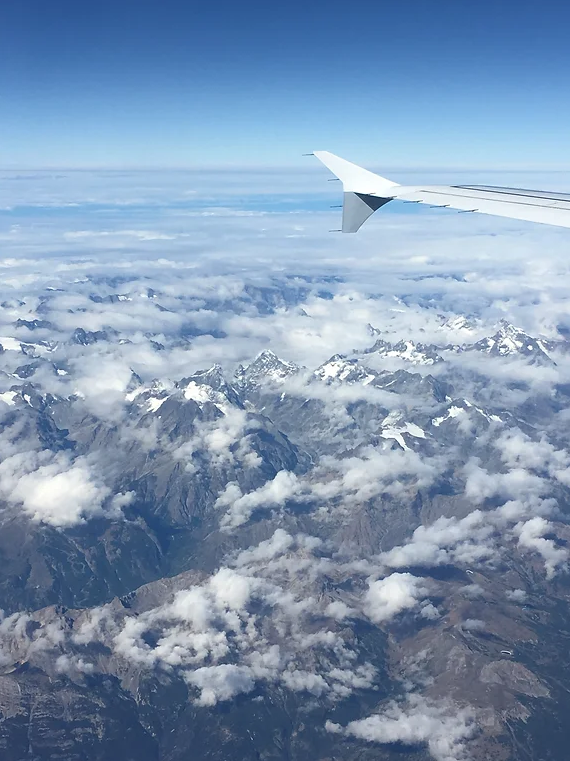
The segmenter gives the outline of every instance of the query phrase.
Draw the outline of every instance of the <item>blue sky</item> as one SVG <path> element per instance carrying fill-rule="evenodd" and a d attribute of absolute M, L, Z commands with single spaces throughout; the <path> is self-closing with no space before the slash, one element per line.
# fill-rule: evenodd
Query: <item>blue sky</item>
<path fill-rule="evenodd" d="M 570 9 L 561 3 L 540 4 L 510 0 L 470 2 L 347 2 L 229 3 L 131 0 L 112 1 L 23 0 L 5 5 L 0 26 L 1 167 L 158 167 L 299 165 L 301 153 L 324 148 L 373 167 L 461 167 L 570 168 L 568 83 L 570 72 L 567 37 Z"/>

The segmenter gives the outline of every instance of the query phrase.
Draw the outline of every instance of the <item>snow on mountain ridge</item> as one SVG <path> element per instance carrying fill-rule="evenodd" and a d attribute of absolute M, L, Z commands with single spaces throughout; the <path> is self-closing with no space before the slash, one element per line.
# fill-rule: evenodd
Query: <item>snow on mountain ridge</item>
<path fill-rule="evenodd" d="M 275 383 L 281 383 L 287 378 L 298 373 L 301 368 L 297 364 L 281 359 L 272 350 L 264 350 L 258 354 L 254 360 L 248 366 L 240 365 L 236 371 L 235 376 L 235 380 L 238 386 L 257 385 L 265 381 L 269 381 Z"/>
<path fill-rule="evenodd" d="M 477 351 L 486 353 L 492 356 L 499 356 L 503 357 L 519 355 L 529 358 L 532 363 L 552 364 L 553 362 L 546 349 L 546 342 L 531 336 L 521 329 L 504 320 L 500 320 L 497 331 L 491 336 L 484 338 L 472 345 L 461 347 L 460 350 L 467 351 Z M 555 348 L 553 343 L 550 348 Z"/>
<path fill-rule="evenodd" d="M 318 379 L 329 383 L 335 381 L 351 383 L 360 382 L 364 385 L 367 385 L 373 381 L 376 376 L 367 369 L 359 365 L 356 359 L 347 359 L 340 354 L 336 354 L 314 371 L 313 376 Z"/>
<path fill-rule="evenodd" d="M 432 365 L 444 361 L 437 351 L 437 347 L 420 343 L 416 343 L 411 340 L 401 340 L 394 344 L 379 338 L 372 347 L 366 350 L 365 354 L 374 354 L 384 358 L 400 359 L 414 364 L 423 365 Z"/>
<path fill-rule="evenodd" d="M 385 439 L 394 439 L 405 452 L 411 450 L 404 438 L 404 433 L 416 438 L 426 439 L 426 435 L 422 428 L 417 424 L 403 421 L 399 412 L 391 412 L 382 422 L 382 426 L 381 437 Z"/>

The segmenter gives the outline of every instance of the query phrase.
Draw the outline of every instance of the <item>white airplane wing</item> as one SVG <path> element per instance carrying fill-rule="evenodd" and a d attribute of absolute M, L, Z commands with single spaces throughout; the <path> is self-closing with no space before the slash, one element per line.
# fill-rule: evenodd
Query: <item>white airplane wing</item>
<path fill-rule="evenodd" d="M 314 155 L 342 182 L 344 191 L 342 233 L 356 232 L 373 212 L 390 201 L 395 200 L 425 204 L 431 207 L 442 207 L 455 209 L 461 212 L 475 212 L 570 228 L 570 194 L 480 185 L 431 186 L 427 185 L 406 186 L 398 184 L 351 163 L 326 151 L 315 151 Z"/>

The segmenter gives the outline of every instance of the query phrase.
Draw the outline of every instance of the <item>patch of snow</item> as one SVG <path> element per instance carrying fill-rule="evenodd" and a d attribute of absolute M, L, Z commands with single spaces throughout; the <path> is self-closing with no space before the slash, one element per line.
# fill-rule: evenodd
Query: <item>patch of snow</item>
<path fill-rule="evenodd" d="M 10 406 L 14 406 L 15 404 L 14 400 L 17 395 L 17 392 L 9 391 L 8 392 L 0 393 L 0 401 L 1 401 Z"/>
<path fill-rule="evenodd" d="M 454 418 L 465 412 L 465 409 L 454 405 L 448 409 L 446 415 L 432 419 L 432 424 L 436 427 L 440 427 L 441 423 L 451 418 Z"/>
<path fill-rule="evenodd" d="M 446 328 L 450 330 L 457 331 L 461 331 L 469 334 L 473 334 L 475 332 L 474 328 L 470 322 L 468 321 L 466 317 L 461 315 L 447 319 L 441 326 L 442 328 Z"/>
<path fill-rule="evenodd" d="M 290 376 L 296 374 L 300 368 L 294 363 L 282 360 L 271 350 L 265 350 L 257 355 L 253 362 L 246 367 L 240 366 L 236 373 L 236 377 L 239 383 L 247 383 L 256 385 L 260 382 L 268 381 L 276 383 L 280 383 Z"/>
<path fill-rule="evenodd" d="M 21 351 L 21 342 L 11 337 L 0 337 L 0 343 L 5 350 L 10 351 Z"/>
<path fill-rule="evenodd" d="M 145 387 L 141 386 L 141 387 L 135 389 L 127 394 L 126 394 L 125 398 L 127 402 L 132 402 L 135 398 L 141 394 L 146 390 Z"/>
<path fill-rule="evenodd" d="M 166 397 L 160 398 L 151 397 L 147 402 L 147 407 L 148 411 L 152 412 L 156 412 L 169 397 L 167 395 Z"/>
<path fill-rule="evenodd" d="M 349 383 L 362 383 L 366 386 L 375 379 L 376 375 L 360 365 L 355 361 L 346 360 L 342 355 L 335 355 L 329 361 L 322 365 L 314 371 L 313 375 L 320 380 L 326 382 L 337 381 Z"/>
<path fill-rule="evenodd" d="M 376 354 L 381 357 L 399 359 L 413 364 L 428 365 L 433 365 L 443 359 L 434 352 L 434 347 L 425 347 L 421 344 L 416 345 L 412 340 L 400 341 L 395 344 L 390 344 L 380 340 L 371 348 L 370 352 Z"/>
<path fill-rule="evenodd" d="M 399 412 L 392 412 L 386 417 L 382 423 L 383 429 L 381 433 L 382 438 L 396 440 L 401 447 L 406 451 L 410 450 L 403 437 L 403 434 L 408 434 L 416 438 L 426 439 L 426 435 L 422 428 L 415 423 L 405 422 L 400 422 Z"/>
<path fill-rule="evenodd" d="M 188 400 L 193 400 L 200 404 L 210 401 L 212 389 L 206 386 L 198 384 L 191 380 L 184 391 L 184 398 Z"/>
<path fill-rule="evenodd" d="M 200 406 L 205 403 L 209 402 L 217 406 L 220 411 L 226 414 L 228 409 L 228 400 L 223 394 L 207 385 L 198 384 L 194 381 L 190 381 L 184 390 L 183 394 L 185 399 L 194 401 Z"/>
<path fill-rule="evenodd" d="M 326 380 L 337 378 L 341 380 L 347 376 L 352 369 L 352 366 L 347 367 L 347 363 L 341 360 L 337 360 L 328 363 L 322 366 L 319 370 L 315 371 L 315 375 L 318 375 L 321 379 Z"/>
<path fill-rule="evenodd" d="M 503 422 L 501 417 L 498 417 L 500 416 L 494 414 L 490 414 L 486 412 L 482 409 L 478 407 L 474 408 L 484 417 L 489 421 L 498 422 Z"/>

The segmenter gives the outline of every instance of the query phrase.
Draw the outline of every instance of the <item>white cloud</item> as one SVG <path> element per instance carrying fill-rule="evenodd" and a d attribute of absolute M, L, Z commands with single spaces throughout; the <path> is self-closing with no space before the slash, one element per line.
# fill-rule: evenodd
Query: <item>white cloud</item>
<path fill-rule="evenodd" d="M 411 694 L 404 703 L 390 702 L 382 712 L 363 719 L 351 722 L 345 727 L 327 721 L 326 729 L 330 732 L 338 733 L 381 744 L 401 743 L 407 745 L 426 744 L 432 757 L 437 761 L 467 761 L 468 755 L 466 741 L 473 737 L 476 731 L 471 711 L 444 702 L 440 703 L 427 700 L 420 696 Z"/>
<path fill-rule="evenodd" d="M 465 630 L 470 632 L 474 632 L 481 631 L 485 629 L 485 622 L 479 619 L 469 618 L 460 623 L 461 628 Z"/>
<path fill-rule="evenodd" d="M 0 463 L 0 494 L 9 503 L 20 506 L 22 510 L 34 520 L 63 528 L 80 523 L 90 516 L 107 514 L 112 517 L 116 517 L 125 498 L 124 494 L 106 507 L 104 505 L 112 490 L 104 484 L 86 458 L 79 457 L 72 461 L 67 455 L 61 453 L 55 455 L 45 450 L 38 452 L 29 452 L 25 454 L 14 455 Z"/>
<path fill-rule="evenodd" d="M 220 525 L 223 529 L 228 530 L 235 528 L 248 521 L 254 510 L 260 507 L 274 507 L 281 506 L 300 493 L 302 486 L 296 475 L 291 472 L 283 470 L 278 472 L 274 478 L 256 490 L 243 495 L 236 482 L 230 482 L 215 503 L 218 508 L 229 507 L 229 511 L 223 515 Z"/>
<path fill-rule="evenodd" d="M 525 591 L 521 589 L 514 589 L 506 591 L 506 596 L 510 601 L 521 603 L 525 601 L 527 597 L 527 595 Z"/>
<path fill-rule="evenodd" d="M 222 664 L 214 666 L 206 666 L 185 674 L 185 678 L 188 683 L 200 690 L 198 704 L 204 706 L 214 706 L 217 702 L 228 700 L 239 694 L 251 692 L 255 685 L 250 669 L 230 664 Z"/>
<path fill-rule="evenodd" d="M 394 573 L 385 578 L 370 582 L 369 587 L 364 599 L 366 611 L 371 620 L 378 624 L 388 621 L 401 612 L 416 608 L 419 602 L 428 593 L 425 584 L 425 579 L 418 578 L 408 573 Z"/>
<path fill-rule="evenodd" d="M 539 553 L 543 558 L 545 562 L 546 574 L 549 579 L 553 577 L 559 568 L 567 568 L 568 552 L 565 548 L 557 547 L 552 539 L 548 539 L 543 535 L 554 532 L 554 525 L 542 517 L 537 516 L 529 520 L 518 524 L 514 528 L 514 533 L 518 535 L 518 542 L 521 547 L 532 549 Z"/>
<path fill-rule="evenodd" d="M 402 546 L 395 547 L 391 550 L 381 555 L 381 561 L 391 568 L 403 568 L 413 566 L 434 566 L 457 563 L 463 564 L 483 561 L 493 557 L 495 552 L 493 537 L 495 529 L 485 513 L 476 509 L 462 519 L 442 517 L 427 526 L 419 526 L 414 532 L 410 542 Z"/>

